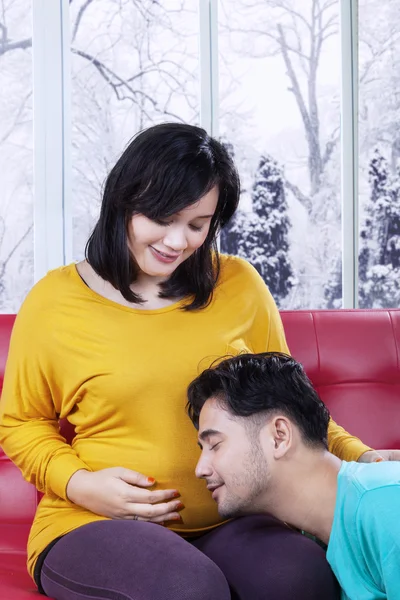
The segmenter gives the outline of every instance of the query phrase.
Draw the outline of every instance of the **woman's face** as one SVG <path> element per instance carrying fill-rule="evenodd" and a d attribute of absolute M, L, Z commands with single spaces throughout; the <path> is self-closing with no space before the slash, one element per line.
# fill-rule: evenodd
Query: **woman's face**
<path fill-rule="evenodd" d="M 161 221 L 153 221 L 140 214 L 132 216 L 128 226 L 128 240 L 129 248 L 141 271 L 146 275 L 165 278 L 170 277 L 177 267 L 193 254 L 204 242 L 207 236 L 213 216 L 217 206 L 219 189 L 216 185 L 196 203 Z"/>

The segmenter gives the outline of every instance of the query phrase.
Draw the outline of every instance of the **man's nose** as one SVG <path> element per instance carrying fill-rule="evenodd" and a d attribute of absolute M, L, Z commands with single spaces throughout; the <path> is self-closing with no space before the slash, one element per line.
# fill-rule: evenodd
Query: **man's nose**
<path fill-rule="evenodd" d="M 212 467 L 210 463 L 204 456 L 202 454 L 198 462 L 195 470 L 195 474 L 197 478 L 206 478 L 211 476 L 212 472 Z"/>

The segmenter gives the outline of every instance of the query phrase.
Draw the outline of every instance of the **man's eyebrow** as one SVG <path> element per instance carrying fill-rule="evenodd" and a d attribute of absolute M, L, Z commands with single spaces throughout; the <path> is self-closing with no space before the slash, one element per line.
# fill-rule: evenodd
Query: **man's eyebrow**
<path fill-rule="evenodd" d="M 221 432 L 217 430 L 211 429 L 206 429 L 199 434 L 199 438 L 202 442 L 203 441 L 212 436 L 221 434 Z"/>

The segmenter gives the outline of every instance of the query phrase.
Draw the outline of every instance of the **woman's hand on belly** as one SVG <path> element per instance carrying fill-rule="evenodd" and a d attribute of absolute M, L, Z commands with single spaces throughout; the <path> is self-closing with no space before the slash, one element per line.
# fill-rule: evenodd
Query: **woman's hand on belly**
<path fill-rule="evenodd" d="M 70 479 L 67 486 L 67 496 L 70 501 L 96 514 L 113 519 L 135 519 L 157 523 L 182 520 L 178 512 L 183 508 L 182 503 L 175 499 L 181 494 L 176 490 L 172 489 L 152 491 L 148 488 L 155 484 L 155 480 L 135 471 L 121 467 L 112 467 L 93 472 L 82 470 L 75 472 Z"/>

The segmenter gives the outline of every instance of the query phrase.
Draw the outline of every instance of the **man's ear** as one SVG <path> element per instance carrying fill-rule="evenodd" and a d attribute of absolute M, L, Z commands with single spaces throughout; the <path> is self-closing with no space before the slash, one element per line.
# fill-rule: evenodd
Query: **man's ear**
<path fill-rule="evenodd" d="M 293 432 L 291 423 L 285 416 L 276 416 L 271 420 L 270 424 L 274 447 L 273 452 L 274 458 L 279 459 L 284 457 L 292 446 L 293 438 Z"/>

